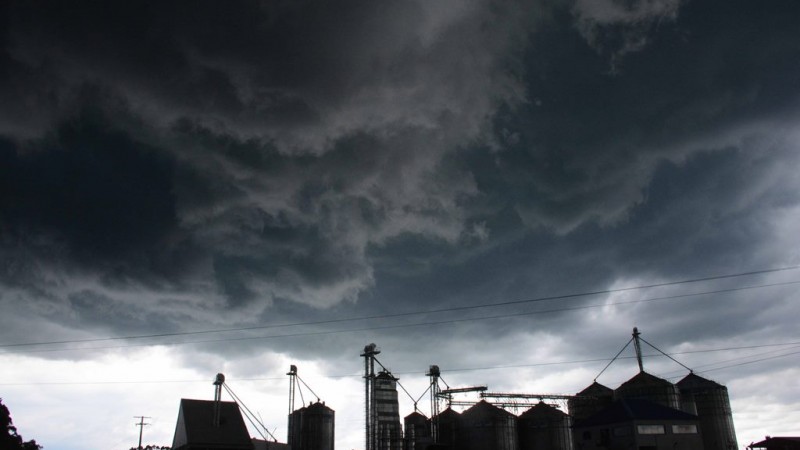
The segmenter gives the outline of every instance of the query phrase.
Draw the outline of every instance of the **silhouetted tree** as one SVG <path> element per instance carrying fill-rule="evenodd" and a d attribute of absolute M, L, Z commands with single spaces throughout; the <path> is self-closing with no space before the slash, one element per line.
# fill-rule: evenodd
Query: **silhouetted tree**
<path fill-rule="evenodd" d="M 42 448 L 42 446 L 38 445 L 35 440 L 24 442 L 22 437 L 17 433 L 17 429 L 13 425 L 9 409 L 2 403 L 2 398 L 0 398 L 0 428 L 3 428 L 0 432 L 0 449 L 7 450 L 38 450 Z"/>

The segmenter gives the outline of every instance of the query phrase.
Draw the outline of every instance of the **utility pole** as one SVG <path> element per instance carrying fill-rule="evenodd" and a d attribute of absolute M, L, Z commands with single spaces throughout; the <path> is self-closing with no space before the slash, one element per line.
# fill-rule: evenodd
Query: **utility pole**
<path fill-rule="evenodd" d="M 140 420 L 140 421 L 134 425 L 140 427 L 139 437 L 139 441 L 137 449 L 141 450 L 142 448 L 142 439 L 143 427 L 151 424 L 143 422 L 145 421 L 143 420 L 147 418 L 151 418 L 152 417 L 145 416 L 135 416 L 133 417 Z"/>

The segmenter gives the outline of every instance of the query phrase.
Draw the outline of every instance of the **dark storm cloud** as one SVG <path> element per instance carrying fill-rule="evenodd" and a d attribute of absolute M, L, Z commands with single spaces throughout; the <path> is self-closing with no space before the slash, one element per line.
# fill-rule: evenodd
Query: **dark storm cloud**
<path fill-rule="evenodd" d="M 777 265 L 793 255 L 769 244 L 777 224 L 763 221 L 798 204 L 788 187 L 798 185 L 789 168 L 796 162 L 792 121 L 796 116 L 798 60 L 792 9 L 785 4 L 755 5 L 724 2 L 608 2 L 530 4 L 347 2 L 324 6 L 312 2 L 121 4 L 10 3 L 3 35 L 2 137 L 2 208 L 5 303 L 27 297 L 42 300 L 43 317 L 72 310 L 75 327 L 99 324 L 125 330 L 285 320 L 329 314 L 353 315 L 355 311 L 400 311 L 602 289 L 618 280 L 667 279 Z M 470 323 L 470 339 L 514 333 L 513 325 Z M 531 317 L 530 325 L 558 329 L 570 323 L 566 314 Z M 342 342 L 337 337 L 309 350 L 324 356 Z M 422 329 L 419 341 L 435 331 Z"/>
<path fill-rule="evenodd" d="M 773 15 L 784 13 L 780 5 L 772 11 L 752 5 L 721 7 L 704 1 L 685 5 L 676 21 L 664 23 L 650 35 L 648 50 L 625 56 L 623 70 L 616 74 L 602 73 L 608 58 L 594 52 L 569 25 L 573 16 L 562 13 L 533 33 L 526 57 L 528 103 L 523 107 L 500 113 L 496 120 L 497 132 L 507 144 L 495 163 L 505 176 L 520 214 L 532 226 L 542 225 L 566 232 L 585 221 L 615 222 L 624 218 L 628 209 L 645 200 L 641 195 L 661 160 L 680 159 L 688 152 L 705 149 L 699 140 L 728 133 L 754 120 L 781 120 L 784 114 L 795 115 L 798 93 L 796 84 L 781 82 L 799 70 L 797 59 L 785 56 L 797 53 L 797 47 L 760 30 L 782 24 L 789 33 L 789 23 L 771 23 Z M 715 16 L 714 28 L 701 27 L 703 17 Z M 741 30 L 741 18 L 759 24 Z M 497 175 L 487 175 L 490 188 L 496 186 Z M 500 188 L 497 196 L 509 197 L 509 190 Z M 719 35 L 737 37 L 721 41 Z"/>
<path fill-rule="evenodd" d="M 507 23 L 507 11 L 477 3 L 446 8 L 408 3 L 385 7 L 362 1 L 329 6 L 310 3 L 169 4 L 132 3 L 118 6 L 82 3 L 70 5 L 37 2 L 7 4 L 3 32 L 3 159 L 4 253 L 10 260 L 4 273 L 7 307 L 23 297 L 58 314 L 105 302 L 103 311 L 130 311 L 114 320 L 108 315 L 74 314 L 76 323 L 162 328 L 167 321 L 192 325 L 191 317 L 231 322 L 256 319 L 272 301 L 294 301 L 322 307 L 353 300 L 375 284 L 366 248 L 407 232 L 453 243 L 481 231 L 463 225 L 462 201 L 475 193 L 471 174 L 440 165 L 440 156 L 488 131 L 485 120 L 502 99 L 514 100 L 516 77 L 502 69 L 516 25 L 498 34 L 491 23 Z M 161 314 L 163 320 L 149 320 L 151 313 Z M 213 315 L 223 307 L 227 316 Z"/>
<path fill-rule="evenodd" d="M 2 158 L 2 208 L 8 233 L 19 235 L 51 235 L 54 241 L 64 241 L 77 260 L 105 262 L 112 257 L 125 259 L 128 254 L 139 251 L 148 252 L 175 224 L 175 211 L 172 193 L 172 164 L 153 149 L 136 142 L 126 133 L 109 129 L 103 120 L 88 114 L 60 127 L 52 140 L 46 139 L 36 151 L 26 152 L 10 142 L 5 142 Z"/>

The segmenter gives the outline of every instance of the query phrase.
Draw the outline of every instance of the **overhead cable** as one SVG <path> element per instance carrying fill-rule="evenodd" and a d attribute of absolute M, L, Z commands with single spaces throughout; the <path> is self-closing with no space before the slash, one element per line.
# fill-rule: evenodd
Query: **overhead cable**
<path fill-rule="evenodd" d="M 487 316 L 451 319 L 403 324 L 387 325 L 357 328 L 269 335 L 182 341 L 148 343 L 95 347 L 58 348 L 24 350 L 24 353 L 100 350 L 152 346 L 159 346 L 225 342 L 317 336 L 370 331 L 407 328 L 414 327 L 500 319 L 580 310 L 641 303 L 655 302 L 707 295 L 789 285 L 800 284 L 800 280 L 794 281 L 748 286 L 658 297 L 643 299 L 567 307 Z M 13 353 L 21 353 L 14 350 L 0 351 L 0 354 Z M 45 345 L 43 343 L 28 345 Z M 75 343 L 84 341 L 75 341 Z"/>
<path fill-rule="evenodd" d="M 567 299 L 662 287 L 733 278 L 800 269 L 800 265 L 736 273 L 636 286 L 540 297 L 528 299 L 444 308 L 428 310 L 366 316 L 322 320 L 318 321 L 277 324 L 219 329 L 135 335 L 53 341 L 28 342 L 0 344 L 0 347 L 15 347 L 58 344 L 95 342 L 180 336 L 266 329 L 307 325 L 315 325 L 367 320 L 402 317 L 416 315 L 461 311 L 484 308 L 556 300 Z"/>

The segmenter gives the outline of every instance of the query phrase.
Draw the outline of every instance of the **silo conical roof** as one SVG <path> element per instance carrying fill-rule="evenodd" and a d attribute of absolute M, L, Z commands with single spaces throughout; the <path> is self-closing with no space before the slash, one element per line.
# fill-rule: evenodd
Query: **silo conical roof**
<path fill-rule="evenodd" d="M 586 388 L 575 395 L 582 396 L 595 396 L 599 397 L 606 396 L 612 396 L 614 390 L 595 381 L 590 385 Z"/>
<path fill-rule="evenodd" d="M 663 405 L 672 408 L 678 409 L 680 406 L 680 393 L 678 387 L 672 383 L 666 380 L 642 371 L 618 387 L 614 392 L 614 399 L 646 399 Z"/>
<path fill-rule="evenodd" d="M 319 402 L 319 401 L 309 405 L 308 407 L 304 408 L 307 412 L 316 414 L 323 413 L 331 413 L 335 411 L 328 407 L 327 407 L 324 402 Z"/>
<path fill-rule="evenodd" d="M 458 419 L 461 415 L 460 413 L 456 411 L 449 407 L 448 407 L 437 416 L 441 419 L 442 418 Z"/>
<path fill-rule="evenodd" d="M 724 388 L 724 386 L 716 382 L 692 373 L 691 373 L 676 383 L 679 389 L 684 390 L 709 389 L 713 389 Z"/>
<path fill-rule="evenodd" d="M 650 386 L 674 386 L 673 383 L 643 371 L 642 371 L 621 385 L 617 390 L 633 387 Z"/>
<path fill-rule="evenodd" d="M 489 403 L 486 400 L 482 400 L 462 413 L 462 418 L 467 419 L 472 419 L 476 417 L 494 417 L 503 416 L 501 417 L 510 416 L 515 417 L 513 414 Z"/>
<path fill-rule="evenodd" d="M 427 421 L 428 419 L 426 416 L 417 411 L 415 411 L 405 416 L 404 421 L 407 423 L 419 423 Z"/>
<path fill-rule="evenodd" d="M 521 414 L 518 418 L 523 419 L 553 418 L 560 418 L 567 415 L 564 412 L 553 406 L 540 401 L 539 403 Z"/>

